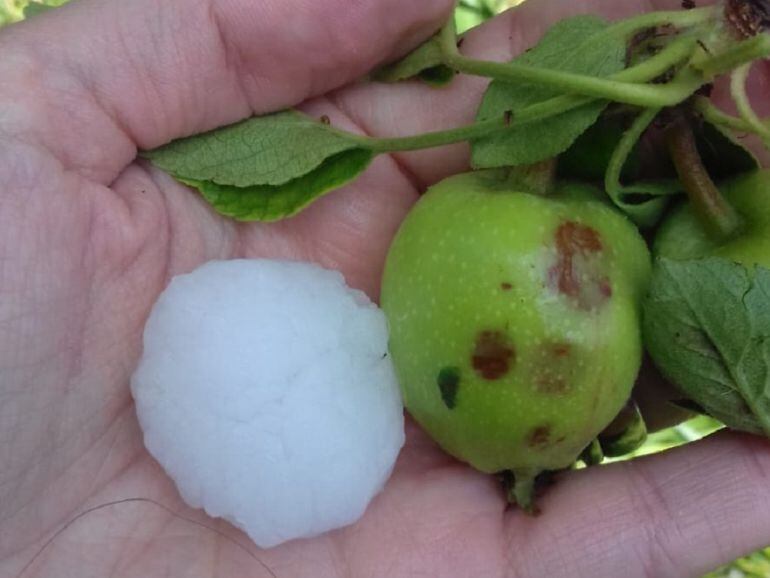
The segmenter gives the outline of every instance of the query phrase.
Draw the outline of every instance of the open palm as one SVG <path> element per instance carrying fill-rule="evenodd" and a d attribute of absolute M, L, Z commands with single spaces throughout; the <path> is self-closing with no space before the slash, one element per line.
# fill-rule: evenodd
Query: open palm
<path fill-rule="evenodd" d="M 137 150 L 296 103 L 343 128 L 385 136 L 447 127 L 471 120 L 484 86 L 483 80 L 463 78 L 441 92 L 417 86 L 357 85 L 318 97 L 355 79 L 379 62 L 409 48 L 437 28 L 451 9 L 451 0 L 345 0 L 264 2 L 197 0 L 85 0 L 0 33 L 0 347 L 0 576 L 51 577 L 79 576 L 275 577 L 538 576 L 679 577 L 697 574 L 770 541 L 770 447 L 766 442 L 727 433 L 650 459 L 564 474 L 541 501 L 545 513 L 535 520 L 507 508 L 496 482 L 449 458 L 412 424 L 393 478 L 356 526 L 260 552 L 230 525 L 184 507 L 171 482 L 143 448 L 127 383 L 141 351 L 141 329 L 152 305 L 171 277 L 213 259 L 266 256 L 311 260 L 342 271 L 350 283 L 376 298 L 384 255 L 399 223 L 424 186 L 467 166 L 465 146 L 379 158 L 358 182 L 321 200 L 297 218 L 273 225 L 242 225 L 216 216 L 195 194 L 135 158 Z M 534 0 L 514 13 L 502 16 L 465 40 L 464 51 L 491 58 L 506 58 L 534 42 L 548 22 L 571 12 L 602 11 L 616 17 L 656 7 L 644 0 L 577 2 Z M 66 522 L 93 506 L 139 496 L 153 501 L 127 501 L 93 511 L 55 534 Z"/>

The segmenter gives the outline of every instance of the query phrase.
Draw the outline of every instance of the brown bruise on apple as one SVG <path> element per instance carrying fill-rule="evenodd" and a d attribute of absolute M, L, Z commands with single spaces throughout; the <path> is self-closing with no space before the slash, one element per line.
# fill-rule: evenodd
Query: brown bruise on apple
<path fill-rule="evenodd" d="M 496 330 L 483 330 L 477 336 L 471 356 L 471 365 L 478 375 L 486 380 L 498 380 L 507 374 L 515 361 L 515 351 L 507 336 L 504 332 Z"/>
<path fill-rule="evenodd" d="M 527 436 L 526 442 L 528 447 L 533 448 L 542 448 L 549 445 L 551 438 L 551 426 L 546 424 L 535 427 L 531 430 Z"/>
<path fill-rule="evenodd" d="M 543 450 L 559 444 L 566 441 L 567 437 L 564 435 L 554 439 L 553 427 L 549 424 L 545 423 L 537 426 L 531 429 L 527 435 L 525 441 L 528 448 L 535 450 Z"/>
<path fill-rule="evenodd" d="M 569 343 L 557 342 L 550 342 L 540 345 L 535 354 L 536 369 L 533 374 L 533 380 L 536 391 L 543 394 L 557 396 L 569 393 L 572 387 L 571 382 L 571 375 L 574 363 L 573 348 Z"/>
<path fill-rule="evenodd" d="M 554 244 L 556 251 L 556 262 L 548 271 L 548 285 L 551 290 L 565 296 L 580 309 L 588 311 L 600 308 L 612 295 L 612 288 L 609 278 L 603 274 L 599 259 L 604 249 L 601 237 L 595 229 L 573 221 L 565 221 L 557 229 L 554 236 Z"/>

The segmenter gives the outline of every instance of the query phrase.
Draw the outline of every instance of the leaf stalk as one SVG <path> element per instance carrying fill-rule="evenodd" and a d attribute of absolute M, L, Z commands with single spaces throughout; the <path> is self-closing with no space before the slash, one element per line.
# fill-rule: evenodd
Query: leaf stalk
<path fill-rule="evenodd" d="M 716 186 L 704 166 L 696 145 L 695 137 L 688 119 L 680 114 L 666 130 L 666 142 L 680 180 L 699 219 L 710 236 L 718 241 L 723 241 L 732 237 L 742 229 L 742 219 L 727 201 Z"/>

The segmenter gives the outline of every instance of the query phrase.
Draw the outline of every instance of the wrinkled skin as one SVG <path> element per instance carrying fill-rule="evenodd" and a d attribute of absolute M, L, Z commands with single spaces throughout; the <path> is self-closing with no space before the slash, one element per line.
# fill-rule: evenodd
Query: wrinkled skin
<path fill-rule="evenodd" d="M 25 577 L 97 576 L 222 578 L 271 575 L 255 556 L 278 577 L 482 576 L 487 577 L 584 576 L 691 577 L 762 544 L 770 533 L 770 450 L 767 441 L 726 434 L 650 459 L 565 474 L 541 502 L 545 514 L 533 520 L 507 508 L 496 482 L 449 458 L 413 426 L 391 482 L 357 526 L 251 555 L 231 542 L 246 538 L 227 524 L 185 508 L 169 480 L 143 449 L 128 390 L 128 379 L 140 353 L 142 324 L 168 278 L 214 258 L 269 256 L 307 259 L 342 270 L 350 282 L 376 298 L 385 252 L 398 224 L 424 186 L 468 167 L 466 146 L 380 158 L 357 183 L 322 200 L 298 218 L 275 225 L 238 225 L 215 216 L 193 193 L 135 159 L 136 151 L 247 116 L 306 101 L 305 108 L 345 128 L 383 135 L 452 126 L 471 119 L 485 82 L 463 78 L 441 92 L 417 86 L 357 86 L 311 101 L 307 99 L 349 82 L 404 43 L 411 45 L 435 29 L 451 7 L 448 0 L 265 2 L 194 0 L 96 0 L 75 4 L 0 34 L 0 381 L 0 576 L 15 577 L 57 528 L 88 507 L 121 498 L 150 497 L 183 516 L 212 526 L 217 532 L 180 519 L 155 504 L 133 502 L 97 511 L 70 525 L 24 573 Z M 619 17 L 654 7 L 644 0 L 578 2 L 535 0 L 516 13 L 502 17 L 466 39 L 462 49 L 478 56 L 506 58 L 530 45 L 553 18 L 577 11 L 601 11 Z"/>

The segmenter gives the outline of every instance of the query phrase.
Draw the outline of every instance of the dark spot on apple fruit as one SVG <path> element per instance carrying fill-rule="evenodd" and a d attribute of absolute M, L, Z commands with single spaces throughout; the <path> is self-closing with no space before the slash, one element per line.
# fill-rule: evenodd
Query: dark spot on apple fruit
<path fill-rule="evenodd" d="M 559 226 L 556 233 L 557 247 L 565 254 L 600 252 L 603 248 L 599 233 L 591 227 L 572 221 L 566 221 Z"/>
<path fill-rule="evenodd" d="M 578 297 L 581 289 L 580 272 L 575 265 L 575 259 L 579 256 L 584 256 L 602 251 L 602 244 L 598 233 L 592 228 L 568 220 L 557 228 L 555 237 L 558 261 L 553 270 L 558 291 L 571 297 Z"/>
<path fill-rule="evenodd" d="M 511 283 L 509 282 L 502 282 L 500 286 L 500 288 L 504 291 L 510 291 L 512 288 L 513 287 Z"/>
<path fill-rule="evenodd" d="M 555 234 L 556 264 L 551 267 L 548 273 L 548 284 L 554 290 L 570 298 L 581 309 L 590 310 L 598 307 L 612 295 L 612 289 L 608 278 L 602 274 L 599 263 L 596 258 L 603 250 L 602 240 L 598 232 L 592 228 L 573 221 L 566 221 L 559 226 Z"/>
<path fill-rule="evenodd" d="M 456 406 L 456 398 L 460 383 L 460 370 L 456 367 L 445 367 L 440 370 L 437 377 L 437 382 L 440 392 L 442 400 L 448 409 L 454 409 Z"/>
<path fill-rule="evenodd" d="M 551 435 L 551 427 L 548 425 L 542 425 L 534 428 L 530 431 L 527 437 L 527 445 L 531 448 L 540 448 L 545 447 L 549 443 Z"/>
<path fill-rule="evenodd" d="M 515 352 L 503 331 L 485 330 L 478 334 L 471 358 L 471 364 L 475 371 L 483 378 L 487 380 L 496 380 L 508 373 L 511 365 L 515 360 Z"/>

